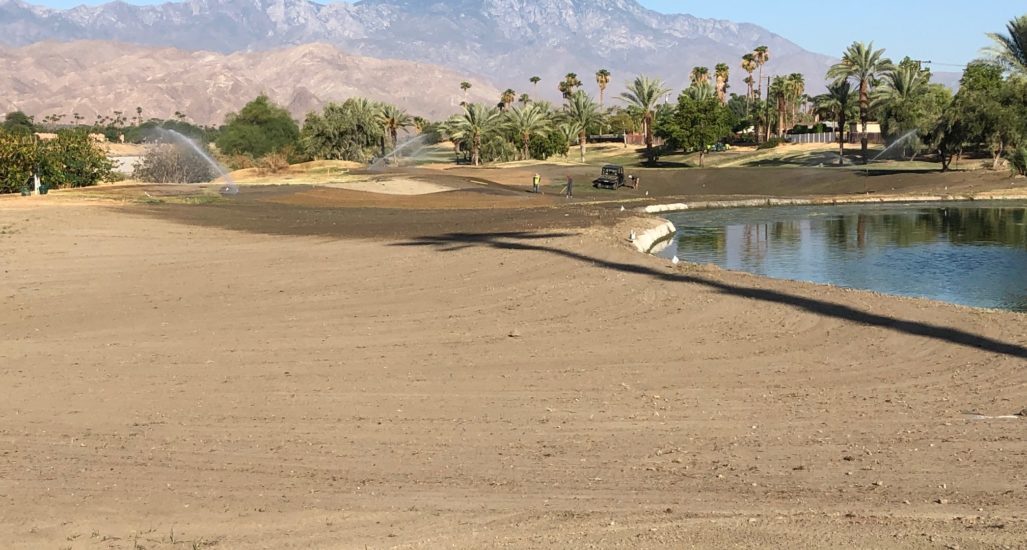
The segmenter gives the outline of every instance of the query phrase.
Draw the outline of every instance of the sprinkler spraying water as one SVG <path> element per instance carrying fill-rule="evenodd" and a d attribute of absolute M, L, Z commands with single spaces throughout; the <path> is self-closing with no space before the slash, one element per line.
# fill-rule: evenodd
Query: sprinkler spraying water
<path fill-rule="evenodd" d="M 425 148 L 425 134 L 419 134 L 397 145 L 395 149 L 388 154 L 374 161 L 367 169 L 377 171 L 383 170 L 390 159 L 395 160 L 399 159 L 401 153 L 407 152 L 407 156 L 411 158 L 416 157 L 421 150 Z"/>
<path fill-rule="evenodd" d="M 188 148 L 201 157 L 204 161 L 210 165 L 223 181 L 223 185 L 219 189 L 220 194 L 234 194 L 238 193 L 238 187 L 223 167 L 218 163 L 194 141 L 186 136 L 174 130 L 162 128 L 156 128 L 157 131 L 161 137 L 177 143 Z"/>
<path fill-rule="evenodd" d="M 869 164 L 876 161 L 890 150 L 904 142 L 918 133 L 918 130 L 911 130 L 898 138 L 886 147 L 868 162 L 865 168 L 865 176 L 869 177 Z M 866 179 L 864 181 L 864 193 L 868 192 Z"/>

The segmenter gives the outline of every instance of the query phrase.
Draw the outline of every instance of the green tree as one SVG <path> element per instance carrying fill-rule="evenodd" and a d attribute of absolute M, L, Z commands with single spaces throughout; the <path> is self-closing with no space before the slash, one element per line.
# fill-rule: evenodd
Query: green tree
<path fill-rule="evenodd" d="M 641 115 L 641 122 L 645 140 L 647 158 L 650 163 L 654 160 L 653 142 L 653 125 L 655 112 L 660 98 L 669 92 L 669 88 L 665 87 L 662 81 L 658 79 L 651 79 L 641 74 L 628 86 L 627 91 L 621 94 L 620 98 L 639 111 Z"/>
<path fill-rule="evenodd" d="M 577 90 L 567 100 L 564 107 L 564 117 L 578 128 L 578 141 L 580 153 L 580 162 L 585 162 L 587 132 L 589 128 L 600 125 L 602 121 L 602 116 L 598 106 L 587 93 L 582 90 Z"/>
<path fill-rule="evenodd" d="M 546 137 L 551 129 L 552 122 L 548 114 L 535 104 L 528 104 L 522 107 L 514 107 L 506 113 L 505 120 L 506 126 L 520 143 L 521 159 L 526 161 L 530 156 L 530 147 L 531 139 L 535 137 Z"/>
<path fill-rule="evenodd" d="M 959 91 L 954 98 L 952 116 L 957 118 L 965 142 L 986 148 L 993 157 L 993 168 L 998 168 L 1002 156 L 1016 147 L 1027 132 L 1027 99 L 1023 81 L 1019 79 L 1004 79 L 1002 66 L 987 61 L 976 61 L 970 63 L 965 70 Z"/>
<path fill-rule="evenodd" d="M 12 133 L 5 129 L 0 130 L 0 193 L 10 193 L 17 192 L 29 182 L 37 163 L 37 140 L 29 133 L 22 132 Z"/>
<path fill-rule="evenodd" d="M 1027 76 L 1027 14 L 1016 17 L 1007 23 L 1007 34 L 991 33 L 986 35 L 994 41 L 993 45 L 985 49 L 986 54 L 1006 69 L 1020 76 Z"/>
<path fill-rule="evenodd" d="M 278 152 L 288 147 L 295 147 L 299 139 L 299 129 L 296 123 L 285 109 L 272 103 L 268 97 L 262 94 L 247 104 L 236 114 L 229 114 L 226 118 L 226 123 L 217 140 L 218 149 L 225 154 L 234 155 L 242 154 L 258 158 L 272 152 Z"/>
<path fill-rule="evenodd" d="M 55 139 L 38 142 L 38 159 L 39 174 L 43 182 L 53 188 L 92 186 L 103 181 L 111 181 L 113 177 L 113 162 L 107 158 L 106 153 L 90 138 L 85 130 L 60 131 Z"/>
<path fill-rule="evenodd" d="M 33 134 L 35 131 L 35 127 L 31 118 L 21 111 L 14 111 L 6 114 L 3 125 L 3 129 L 10 133 L 21 134 Z"/>
<path fill-rule="evenodd" d="M 466 102 L 468 98 L 468 93 L 472 86 L 471 82 L 465 81 L 460 82 L 460 88 L 464 94 L 464 101 Z"/>
<path fill-rule="evenodd" d="M 864 165 L 868 162 L 868 150 L 867 129 L 870 113 L 870 99 L 872 87 L 882 73 L 892 68 L 891 62 L 883 56 L 884 49 L 874 50 L 872 41 L 869 45 L 860 42 L 855 42 L 844 52 L 841 62 L 832 66 L 828 71 L 827 77 L 836 80 L 853 80 L 858 84 L 859 102 L 859 114 L 861 126 L 861 154 Z"/>
<path fill-rule="evenodd" d="M 376 103 L 363 98 L 351 98 L 342 103 L 327 103 L 321 113 L 309 113 L 305 120 L 300 143 L 306 154 L 315 159 L 342 160 L 365 162 L 378 153 L 386 131 L 380 117 L 382 108 Z"/>
<path fill-rule="evenodd" d="M 671 145 L 690 151 L 698 151 L 700 167 L 704 166 L 704 157 L 709 147 L 731 134 L 730 114 L 726 107 L 717 99 L 715 90 L 708 84 L 697 84 L 692 91 L 686 90 L 680 94 L 677 106 L 670 119 L 661 130 Z"/>
<path fill-rule="evenodd" d="M 879 85 L 872 96 L 873 108 L 877 113 L 884 137 L 889 141 L 902 138 L 902 151 L 910 153 L 913 158 L 924 148 L 923 141 L 931 132 L 951 98 L 951 94 L 946 87 L 930 83 L 930 71 L 920 67 L 919 63 L 907 58 L 883 74 Z"/>
<path fill-rule="evenodd" d="M 491 139 L 500 126 L 501 120 L 498 110 L 479 104 L 465 105 L 463 114 L 454 116 L 447 124 L 450 136 L 455 140 L 461 140 L 468 145 L 471 153 L 471 161 L 474 166 L 481 165 L 481 152 L 483 140 L 487 138 Z"/>
<path fill-rule="evenodd" d="M 533 86 L 535 90 L 536 92 L 537 90 L 537 86 L 541 79 L 539 76 L 532 76 L 529 80 Z"/>

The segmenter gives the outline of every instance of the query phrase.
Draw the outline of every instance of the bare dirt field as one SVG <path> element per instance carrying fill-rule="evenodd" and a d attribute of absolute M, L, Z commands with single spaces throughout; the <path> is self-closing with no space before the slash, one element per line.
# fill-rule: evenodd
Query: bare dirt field
<path fill-rule="evenodd" d="M 0 548 L 724 548 L 1021 548 L 1027 538 L 1027 420 L 1014 415 L 1027 407 L 1027 316 L 750 276 L 695 266 L 673 266 L 630 250 L 620 233 L 633 219 L 616 208 L 469 182 L 454 191 L 410 197 L 298 186 L 248 188 L 226 199 L 181 198 L 166 188 L 128 186 L 0 202 Z"/>

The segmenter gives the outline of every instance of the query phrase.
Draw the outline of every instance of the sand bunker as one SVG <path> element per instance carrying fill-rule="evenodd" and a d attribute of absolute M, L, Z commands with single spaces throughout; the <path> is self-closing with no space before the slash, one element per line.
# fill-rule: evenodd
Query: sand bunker
<path fill-rule="evenodd" d="M 326 184 L 324 186 L 360 191 L 393 195 L 421 195 L 454 190 L 454 188 L 434 183 L 408 178 L 376 178 L 365 180 L 358 180 Z"/>

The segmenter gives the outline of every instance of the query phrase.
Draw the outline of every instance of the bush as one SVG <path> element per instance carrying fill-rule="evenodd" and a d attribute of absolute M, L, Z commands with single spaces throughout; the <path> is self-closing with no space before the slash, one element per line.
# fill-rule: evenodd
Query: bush
<path fill-rule="evenodd" d="M 9 133 L 5 131 L 0 131 L 0 193 L 11 193 L 18 192 L 31 178 L 36 161 L 37 153 L 36 140 L 30 135 Z"/>
<path fill-rule="evenodd" d="M 759 144 L 757 147 L 757 150 L 763 150 L 775 148 L 784 143 L 788 143 L 786 141 L 776 137 L 769 140 Z"/>
<path fill-rule="evenodd" d="M 102 181 L 112 181 L 114 172 L 114 162 L 107 158 L 106 154 L 88 135 L 86 131 L 76 130 L 58 133 L 57 139 L 39 142 L 39 166 L 41 179 L 51 188 L 92 186 Z"/>
<path fill-rule="evenodd" d="M 152 183 L 189 183 L 210 182 L 216 175 L 215 170 L 207 161 L 194 152 L 178 146 L 169 144 L 152 146 L 135 169 L 132 177 L 141 181 Z"/>
<path fill-rule="evenodd" d="M 1008 156 L 1008 160 L 1011 168 L 1015 174 L 1023 176 L 1027 174 L 1027 147 L 1021 146 L 1012 151 Z"/>
<path fill-rule="evenodd" d="M 262 157 L 256 162 L 257 173 L 262 176 L 281 172 L 289 167 L 288 157 L 285 152 L 273 152 Z"/>
<path fill-rule="evenodd" d="M 544 136 L 532 136 L 529 141 L 529 152 L 532 159 L 539 160 L 547 160 L 549 157 L 557 155 L 566 156 L 569 150 L 569 144 L 566 136 L 556 130 L 548 133 Z"/>
<path fill-rule="evenodd" d="M 298 144 L 300 133 L 296 123 L 285 109 L 271 102 L 267 95 L 260 95 L 241 109 L 238 114 L 230 114 L 226 119 L 226 124 L 221 130 L 216 142 L 219 149 L 228 155 L 245 154 L 258 158 L 272 152 L 280 151 L 285 146 Z"/>

